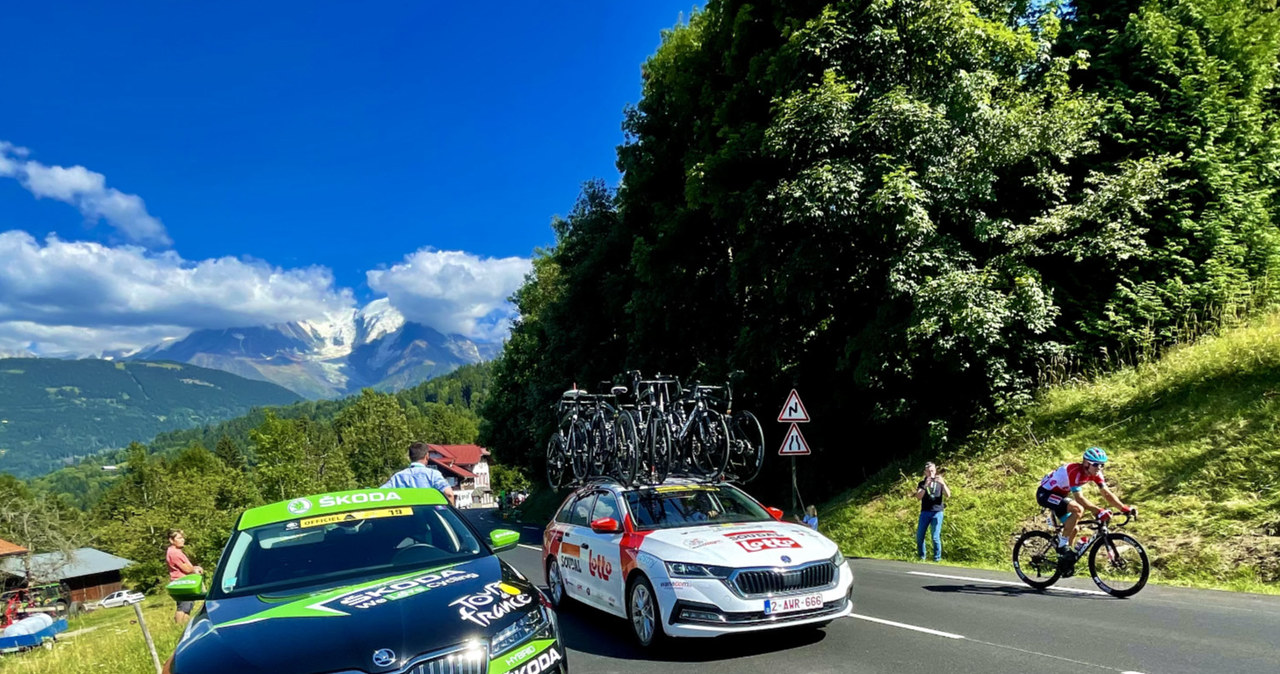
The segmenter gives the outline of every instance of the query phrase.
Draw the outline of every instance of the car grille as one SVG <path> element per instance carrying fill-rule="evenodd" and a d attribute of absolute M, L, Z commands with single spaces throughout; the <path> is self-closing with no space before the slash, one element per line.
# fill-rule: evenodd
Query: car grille
<path fill-rule="evenodd" d="M 487 648 L 468 648 L 464 646 L 458 646 L 446 650 L 424 655 L 417 659 L 409 666 L 401 670 L 401 674 L 487 674 L 488 666 Z"/>
<path fill-rule="evenodd" d="M 836 577 L 836 566 L 829 561 L 823 561 L 791 569 L 782 568 L 747 570 L 737 572 L 731 580 L 740 594 L 747 597 L 783 594 L 828 587 L 834 584 Z"/>

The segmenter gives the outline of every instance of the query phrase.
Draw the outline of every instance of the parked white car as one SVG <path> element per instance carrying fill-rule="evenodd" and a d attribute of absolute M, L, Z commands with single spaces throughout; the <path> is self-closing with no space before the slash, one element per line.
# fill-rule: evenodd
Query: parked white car
<path fill-rule="evenodd" d="M 781 521 L 782 511 L 768 508 L 731 484 L 709 484 L 673 479 L 658 487 L 631 487 L 609 482 L 590 483 L 567 498 L 544 532 L 543 559 L 552 602 L 558 606 L 569 598 L 629 621 L 637 641 L 645 648 L 665 637 L 706 637 L 802 625 L 821 626 L 852 611 L 852 572 L 835 543 L 805 525 Z"/>
<path fill-rule="evenodd" d="M 142 593 L 128 590 L 121 590 L 112 593 L 102 599 L 99 603 L 100 608 L 109 608 L 133 604 L 141 602 L 146 597 Z"/>

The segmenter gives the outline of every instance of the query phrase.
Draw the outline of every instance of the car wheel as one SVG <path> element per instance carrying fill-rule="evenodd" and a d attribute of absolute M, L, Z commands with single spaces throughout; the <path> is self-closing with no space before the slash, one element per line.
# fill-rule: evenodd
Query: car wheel
<path fill-rule="evenodd" d="M 548 594 L 554 608 L 559 610 L 565 607 L 569 604 L 569 598 L 566 591 L 563 577 L 556 559 L 552 556 L 547 563 L 546 574 L 549 591 Z"/>
<path fill-rule="evenodd" d="M 638 575 L 629 587 L 627 594 L 627 612 L 633 635 L 640 646 L 649 649 L 656 648 L 665 637 L 661 623 L 662 617 L 651 583 L 642 575 Z"/>

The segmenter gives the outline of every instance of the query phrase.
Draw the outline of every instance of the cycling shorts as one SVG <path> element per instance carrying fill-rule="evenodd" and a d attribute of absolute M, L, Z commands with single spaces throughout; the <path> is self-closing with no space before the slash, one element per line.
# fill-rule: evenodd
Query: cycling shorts
<path fill-rule="evenodd" d="M 1042 506 L 1049 509 L 1060 518 L 1065 517 L 1069 512 L 1069 504 L 1073 501 L 1070 497 L 1061 495 L 1043 487 L 1038 487 L 1036 494 L 1036 502 Z"/>

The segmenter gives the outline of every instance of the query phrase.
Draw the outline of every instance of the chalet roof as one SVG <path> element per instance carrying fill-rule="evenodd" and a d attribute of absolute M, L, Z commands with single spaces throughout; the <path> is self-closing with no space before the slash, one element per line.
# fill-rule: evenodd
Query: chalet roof
<path fill-rule="evenodd" d="M 27 549 L 23 547 L 0 538 L 0 557 L 6 557 L 12 555 L 19 555 L 27 553 Z"/>
<path fill-rule="evenodd" d="M 429 449 L 439 454 L 445 459 L 453 459 L 454 463 L 467 467 L 474 466 L 490 455 L 488 450 L 473 444 L 465 445 L 440 445 L 428 444 Z"/>
<path fill-rule="evenodd" d="M 73 551 L 69 560 L 60 552 L 42 553 L 31 556 L 31 569 L 33 578 L 38 581 L 49 582 L 119 570 L 134 562 L 90 547 L 83 547 Z M 22 558 L 8 557 L 0 561 L 0 571 L 15 576 L 22 576 L 25 572 Z"/>
<path fill-rule="evenodd" d="M 476 475 L 451 459 L 440 459 L 432 456 L 429 460 L 431 464 L 438 468 L 443 472 L 451 474 L 464 479 L 471 479 L 476 477 Z"/>

